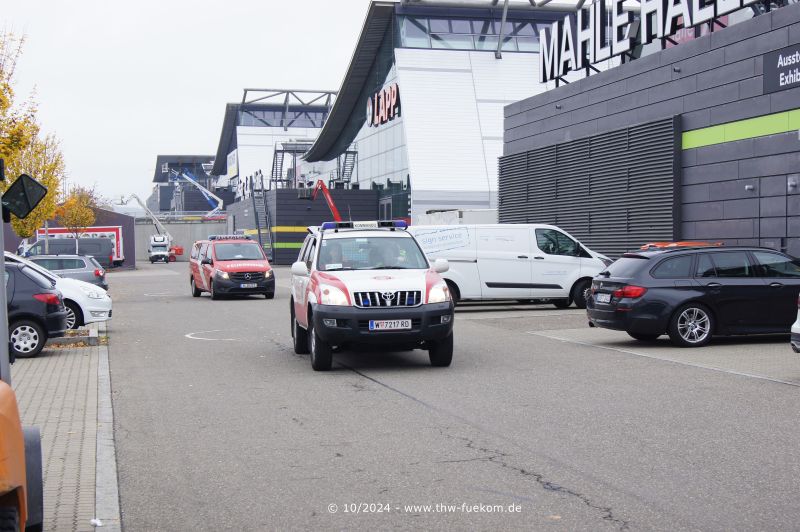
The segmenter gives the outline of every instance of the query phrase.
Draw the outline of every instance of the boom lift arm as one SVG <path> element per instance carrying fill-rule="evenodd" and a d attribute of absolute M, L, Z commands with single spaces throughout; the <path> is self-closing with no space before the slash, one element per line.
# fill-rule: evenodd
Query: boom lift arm
<path fill-rule="evenodd" d="M 310 199 L 315 200 L 319 192 L 321 191 L 332 214 L 334 221 L 342 221 L 340 214 L 332 198 L 329 189 L 321 179 L 316 182 L 316 183 L 311 194 Z"/>
<path fill-rule="evenodd" d="M 153 223 L 157 230 L 158 234 L 166 236 L 168 241 L 168 247 L 171 247 L 173 238 L 157 217 L 136 194 L 132 194 L 126 198 L 122 197 L 120 200 L 120 205 L 125 205 L 132 199 L 136 201 L 142 208 Z"/>
<path fill-rule="evenodd" d="M 217 202 L 217 205 L 210 211 L 205 216 L 213 216 L 220 212 L 224 208 L 223 200 L 208 189 L 200 184 L 191 174 L 184 170 L 179 171 L 174 169 L 169 171 L 173 174 L 172 175 L 178 178 L 182 178 L 188 181 L 200 190 L 209 202 L 209 204 L 213 207 L 212 199 Z"/>

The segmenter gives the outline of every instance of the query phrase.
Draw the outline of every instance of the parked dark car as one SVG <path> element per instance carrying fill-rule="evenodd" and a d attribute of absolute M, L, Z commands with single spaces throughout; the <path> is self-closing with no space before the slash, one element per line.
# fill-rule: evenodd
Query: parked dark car
<path fill-rule="evenodd" d="M 648 250 L 625 254 L 593 279 L 587 310 L 590 326 L 626 331 L 633 338 L 644 341 L 651 341 L 667 333 L 674 344 L 686 347 L 697 347 L 707 344 L 714 335 L 733 335 L 779 333 L 788 334 L 797 314 L 797 302 L 800 289 L 800 260 L 770 249 L 745 247 L 701 247 L 688 249 Z"/>
<path fill-rule="evenodd" d="M 6 263 L 6 288 L 9 329 L 9 346 L 15 357 L 24 358 L 38 355 L 49 338 L 64 336 L 67 327 L 67 312 L 60 292 L 56 289 L 51 281 L 30 267 L 20 264 Z"/>

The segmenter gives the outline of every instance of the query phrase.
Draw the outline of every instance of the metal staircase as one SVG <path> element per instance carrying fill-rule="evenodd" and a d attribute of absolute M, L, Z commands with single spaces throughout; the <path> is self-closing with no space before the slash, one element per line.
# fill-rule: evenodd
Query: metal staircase
<path fill-rule="evenodd" d="M 352 177 L 356 162 L 357 152 L 349 150 L 345 152 L 343 156 L 340 160 L 339 175 L 339 181 L 349 183 Z"/>
<path fill-rule="evenodd" d="M 284 179 L 283 172 L 283 164 L 285 152 L 284 150 L 280 149 L 276 146 L 274 153 L 272 169 L 271 178 L 272 183 L 279 183 Z"/>
<path fill-rule="evenodd" d="M 273 261 L 275 256 L 274 247 L 274 237 L 271 223 L 271 219 L 266 199 L 266 191 L 262 189 L 260 190 L 253 190 L 251 195 L 254 209 L 257 234 L 260 244 L 265 251 L 270 261 Z"/>

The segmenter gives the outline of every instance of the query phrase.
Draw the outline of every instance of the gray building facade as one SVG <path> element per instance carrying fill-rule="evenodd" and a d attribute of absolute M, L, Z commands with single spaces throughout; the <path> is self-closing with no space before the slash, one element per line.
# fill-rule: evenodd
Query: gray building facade
<path fill-rule="evenodd" d="M 615 254 L 653 240 L 715 240 L 729 244 L 760 245 L 800 254 L 800 83 L 778 83 L 781 68 L 776 68 L 776 56 L 790 57 L 800 50 L 800 5 L 791 5 L 627 63 L 505 107 L 504 155 L 500 161 L 500 222 L 556 223 L 599 251 Z M 602 139 L 638 127 L 636 134 L 644 137 L 671 120 L 674 125 L 674 165 L 664 160 L 653 167 L 653 149 L 663 149 L 668 139 L 653 140 L 637 147 L 631 134 L 601 151 Z M 542 150 L 554 150 L 554 168 L 563 168 L 568 159 L 557 160 L 556 152 L 573 153 L 572 172 L 563 172 L 563 196 L 537 182 L 537 165 L 542 165 Z M 575 142 L 587 145 L 575 153 Z M 592 164 L 577 164 L 591 158 Z"/>

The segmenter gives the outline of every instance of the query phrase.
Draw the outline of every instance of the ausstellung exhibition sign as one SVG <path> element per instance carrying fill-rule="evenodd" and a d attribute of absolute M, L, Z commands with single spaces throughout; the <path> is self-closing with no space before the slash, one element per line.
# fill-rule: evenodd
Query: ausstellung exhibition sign
<path fill-rule="evenodd" d="M 800 45 L 794 45 L 789 47 L 768 53 L 764 55 L 763 64 L 763 91 L 765 94 L 793 88 L 800 87 Z"/>
<path fill-rule="evenodd" d="M 640 5 L 640 18 L 634 23 L 633 13 L 624 9 L 624 0 L 595 0 L 592 4 L 564 17 L 539 32 L 540 51 L 539 55 L 540 83 L 561 77 L 573 70 L 579 70 L 593 64 L 632 51 L 637 33 L 641 44 L 648 44 L 654 40 L 669 37 L 681 29 L 696 26 L 755 3 L 759 0 L 641 0 Z"/>

